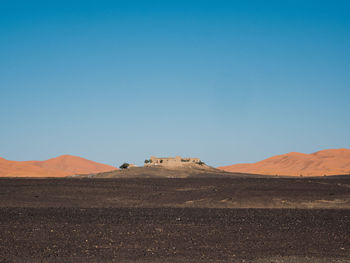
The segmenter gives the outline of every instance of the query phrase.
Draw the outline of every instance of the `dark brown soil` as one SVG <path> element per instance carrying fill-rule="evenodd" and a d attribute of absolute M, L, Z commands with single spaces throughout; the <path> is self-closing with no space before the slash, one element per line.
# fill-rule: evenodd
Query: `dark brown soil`
<path fill-rule="evenodd" d="M 256 178 L 175 178 L 170 179 L 164 178 L 156 178 L 98 179 L 71 179 L 0 179 L 0 207 L 76 207 L 80 208 L 139 207 L 189 207 L 212 208 L 331 208 L 350 208 L 350 178 L 318 179 Z"/>
<path fill-rule="evenodd" d="M 350 212 L 348 208 L 350 195 L 350 180 L 346 178 L 324 179 L 205 178 L 189 179 L 0 179 L 0 262 L 174 262 L 350 262 Z"/>

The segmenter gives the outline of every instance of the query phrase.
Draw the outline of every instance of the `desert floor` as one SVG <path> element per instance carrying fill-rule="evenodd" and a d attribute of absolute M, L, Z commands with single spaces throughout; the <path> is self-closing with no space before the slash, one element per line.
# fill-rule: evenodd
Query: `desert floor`
<path fill-rule="evenodd" d="M 136 179 L 0 179 L 0 262 L 183 262 L 345 262 L 350 262 L 350 178 L 309 178 L 238 178 Z"/>

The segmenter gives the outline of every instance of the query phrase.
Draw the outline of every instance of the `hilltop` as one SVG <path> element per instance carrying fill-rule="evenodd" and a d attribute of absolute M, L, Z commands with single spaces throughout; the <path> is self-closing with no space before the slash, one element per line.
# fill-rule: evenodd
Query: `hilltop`
<path fill-rule="evenodd" d="M 270 175 L 311 176 L 338 175 L 345 175 L 350 174 L 350 149 L 341 148 L 343 149 L 332 149 L 324 150 L 309 154 L 295 152 L 274 156 L 256 163 L 247 163 L 218 167 L 218 169 L 229 172 L 249 173 Z"/>
<path fill-rule="evenodd" d="M 188 164 L 185 166 L 174 167 L 170 166 L 155 166 L 133 167 L 126 169 L 116 170 L 107 172 L 99 173 L 94 173 L 87 175 L 79 175 L 79 177 L 102 178 L 179 178 L 202 177 L 228 177 L 232 176 L 239 177 L 267 177 L 262 175 L 257 175 L 238 173 L 234 173 L 228 172 L 209 166 L 205 165 L 193 164 Z"/>

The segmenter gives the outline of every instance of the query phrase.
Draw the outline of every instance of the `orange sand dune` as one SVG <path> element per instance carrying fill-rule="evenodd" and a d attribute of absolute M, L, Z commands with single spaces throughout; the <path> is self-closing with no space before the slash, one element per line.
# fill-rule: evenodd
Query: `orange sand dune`
<path fill-rule="evenodd" d="M 294 152 L 276 156 L 254 163 L 237 164 L 228 166 L 218 167 L 220 169 L 231 172 L 251 173 L 272 175 L 311 176 L 350 174 L 350 149 L 330 149 L 328 150 L 319 151 L 311 154 L 306 154 Z"/>
<path fill-rule="evenodd" d="M 10 161 L 0 157 L 0 177 L 62 177 L 77 174 L 84 174 L 104 172 L 113 170 L 117 169 L 115 167 L 91 161 L 80 157 L 68 155 L 64 155 L 44 161 Z"/>

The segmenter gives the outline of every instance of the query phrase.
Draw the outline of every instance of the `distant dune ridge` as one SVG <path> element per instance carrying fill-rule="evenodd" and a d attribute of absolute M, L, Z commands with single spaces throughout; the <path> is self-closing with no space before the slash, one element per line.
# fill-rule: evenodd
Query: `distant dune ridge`
<path fill-rule="evenodd" d="M 350 174 L 350 149 L 332 149 L 319 151 L 311 154 L 307 154 L 295 152 L 279 155 L 254 163 L 246 163 L 220 167 L 217 168 L 229 172 L 249 173 L 270 175 L 311 176 L 338 175 Z"/>
<path fill-rule="evenodd" d="M 99 163 L 82 158 L 77 156 L 67 155 L 63 155 L 58 157 L 43 161 L 10 161 L 0 157 L 0 177 L 61 177 L 68 176 L 76 174 L 84 174 L 104 172 L 115 170 L 117 169 L 112 166 Z"/>
<path fill-rule="evenodd" d="M 276 156 L 254 163 L 250 163 L 238 164 L 227 166 L 218 167 L 218 169 L 228 172 L 254 174 L 288 176 L 310 176 L 339 175 L 350 174 L 350 149 L 332 149 L 320 151 L 311 154 L 307 154 L 294 152 Z M 77 174 L 97 174 L 117 170 L 115 167 L 88 160 L 77 156 L 67 155 L 64 155 L 43 161 L 11 161 L 0 157 L 0 177 L 60 177 L 69 176 Z"/>

